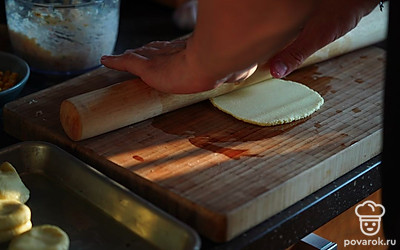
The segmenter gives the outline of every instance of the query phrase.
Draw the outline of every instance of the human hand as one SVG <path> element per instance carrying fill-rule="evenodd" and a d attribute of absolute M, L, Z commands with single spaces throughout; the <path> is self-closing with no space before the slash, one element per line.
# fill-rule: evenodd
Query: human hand
<path fill-rule="evenodd" d="M 321 48 L 339 38 L 355 27 L 363 16 L 367 15 L 370 12 L 377 6 L 378 0 L 357 0 L 353 1 L 341 0 L 324 0 L 319 2 L 304 27 L 295 40 L 269 60 L 269 65 L 272 77 L 279 78 L 284 77 L 299 67 L 308 57 Z"/>
<path fill-rule="evenodd" d="M 181 82 L 182 77 L 186 79 L 190 78 L 185 76 L 186 61 L 185 56 L 186 40 L 177 40 L 173 41 L 154 41 L 136 49 L 126 50 L 122 55 L 104 56 L 101 59 L 101 63 L 107 67 L 118 70 L 129 72 L 141 78 L 145 83 L 158 90 L 165 92 L 177 92 L 173 90 L 179 87 L 181 89 L 185 87 Z M 186 92 L 185 89 L 179 92 Z"/>
<path fill-rule="evenodd" d="M 171 41 L 153 42 L 133 50 L 128 50 L 121 55 L 113 56 L 103 56 L 100 61 L 107 67 L 118 70 L 127 71 L 139 77 L 150 86 L 163 92 L 182 94 L 199 92 L 209 90 L 224 82 L 235 82 L 243 80 L 250 76 L 255 70 L 258 64 L 263 64 L 273 55 L 296 36 L 313 8 L 314 0 L 249 0 L 245 2 L 237 0 L 233 5 L 231 0 L 203 0 L 198 2 L 198 16 L 195 30 L 187 39 L 183 39 Z"/>
<path fill-rule="evenodd" d="M 170 41 L 155 41 L 136 49 L 128 50 L 121 55 L 105 56 L 101 57 L 101 63 L 107 67 L 118 70 L 129 72 L 141 78 L 148 85 L 162 92 L 179 94 L 200 92 L 211 89 L 225 82 L 236 82 L 244 80 L 253 74 L 258 65 L 255 64 L 243 70 L 234 72 L 222 77 L 214 77 L 209 72 L 205 72 L 189 58 L 188 54 L 186 53 L 187 39 L 181 39 Z"/>

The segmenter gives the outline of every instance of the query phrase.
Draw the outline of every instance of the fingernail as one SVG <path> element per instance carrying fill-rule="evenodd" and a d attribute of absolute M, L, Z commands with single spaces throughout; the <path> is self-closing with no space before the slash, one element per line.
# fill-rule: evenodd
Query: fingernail
<path fill-rule="evenodd" d="M 274 77 L 281 78 L 285 76 L 286 76 L 288 69 L 287 65 L 282 62 L 283 61 L 278 60 L 274 62 L 272 66 L 271 73 Z"/>
<path fill-rule="evenodd" d="M 101 58 L 101 60 L 106 60 L 110 58 L 112 56 L 103 55 Z"/>

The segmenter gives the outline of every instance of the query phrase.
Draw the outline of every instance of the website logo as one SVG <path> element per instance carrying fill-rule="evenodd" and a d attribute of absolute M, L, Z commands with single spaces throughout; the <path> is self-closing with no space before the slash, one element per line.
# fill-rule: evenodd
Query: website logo
<path fill-rule="evenodd" d="M 365 235 L 368 236 L 372 236 L 376 235 L 379 231 L 381 227 L 381 219 L 384 214 L 385 214 L 385 210 L 384 206 L 380 204 L 376 204 L 374 201 L 368 200 L 363 203 L 358 205 L 355 210 L 356 215 L 359 217 L 360 227 L 361 232 Z"/>
<path fill-rule="evenodd" d="M 374 237 L 370 237 L 376 235 L 377 235 L 380 230 L 381 226 L 381 218 L 385 213 L 385 209 L 383 205 L 375 203 L 374 201 L 368 200 L 361 204 L 357 205 L 355 209 L 355 213 L 359 219 L 360 231 L 366 236 L 370 236 L 366 239 L 355 238 L 353 239 L 344 239 L 343 246 L 345 247 L 362 246 L 366 246 L 366 249 L 374 249 L 378 246 L 396 246 L 396 239 L 385 239 L 385 237 L 381 238 L 380 236 Z"/>

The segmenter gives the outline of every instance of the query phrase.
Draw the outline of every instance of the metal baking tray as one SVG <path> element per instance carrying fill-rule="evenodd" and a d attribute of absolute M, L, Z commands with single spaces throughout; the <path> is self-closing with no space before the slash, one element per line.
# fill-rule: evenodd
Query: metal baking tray
<path fill-rule="evenodd" d="M 0 150 L 0 163 L 7 160 L 16 168 L 25 184 L 30 191 L 30 198 L 26 204 L 31 208 L 33 225 L 50 224 L 57 225 L 67 233 L 70 239 L 70 249 L 160 249 L 200 249 L 200 238 L 194 230 L 130 191 L 70 154 L 51 144 L 43 142 L 23 142 Z M 7 243 L 0 244 L 0 249 L 7 249 Z"/>

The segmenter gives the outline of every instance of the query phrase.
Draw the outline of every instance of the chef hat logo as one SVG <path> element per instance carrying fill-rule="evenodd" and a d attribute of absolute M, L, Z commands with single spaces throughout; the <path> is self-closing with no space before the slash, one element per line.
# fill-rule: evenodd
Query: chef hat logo
<path fill-rule="evenodd" d="M 356 208 L 356 212 L 357 216 L 362 217 L 381 217 L 383 216 L 385 212 L 385 208 L 380 204 L 376 204 L 374 201 L 368 200 L 363 203 L 358 205 Z"/>
<path fill-rule="evenodd" d="M 360 224 L 360 228 L 363 233 L 368 236 L 372 236 L 378 233 L 380 229 L 380 226 L 381 218 L 385 213 L 385 209 L 381 204 L 377 204 L 370 200 L 368 200 L 358 205 L 357 206 L 355 210 L 356 215 L 359 217 Z"/>

